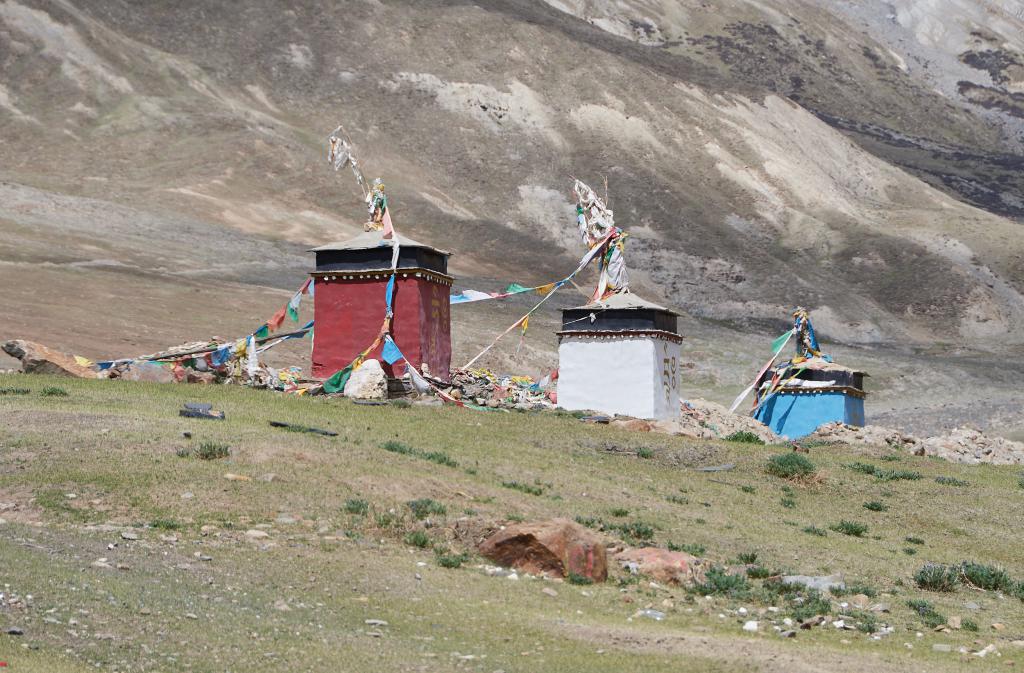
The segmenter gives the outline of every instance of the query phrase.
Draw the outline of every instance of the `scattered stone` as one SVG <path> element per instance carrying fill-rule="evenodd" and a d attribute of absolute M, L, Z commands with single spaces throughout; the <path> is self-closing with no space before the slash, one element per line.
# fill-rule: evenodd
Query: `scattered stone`
<path fill-rule="evenodd" d="M 388 395 L 387 386 L 387 378 L 381 366 L 380 362 L 374 359 L 367 359 L 358 368 L 353 371 L 344 388 L 344 395 L 349 398 L 367 400 L 386 400 Z"/>
<path fill-rule="evenodd" d="M 826 617 L 822 615 L 817 615 L 801 622 L 799 626 L 802 630 L 807 630 L 825 623 Z"/>
<path fill-rule="evenodd" d="M 197 620 L 199 616 L 194 613 L 185 613 L 184 617 L 188 619 Z"/>
<path fill-rule="evenodd" d="M 293 517 L 288 515 L 282 514 L 275 519 L 275 523 L 282 525 L 291 525 L 297 523 L 297 519 Z"/>
<path fill-rule="evenodd" d="M 217 527 L 210 524 L 206 524 L 200 527 L 200 534 L 204 536 L 209 535 L 217 531 Z"/>
<path fill-rule="evenodd" d="M 281 599 L 274 602 L 274 609 L 281 611 L 291 611 L 292 609 L 285 600 Z"/>
<path fill-rule="evenodd" d="M 245 537 L 252 540 L 269 538 L 269 534 L 265 530 L 251 529 L 245 532 Z"/>
<path fill-rule="evenodd" d="M 863 594 L 856 594 L 849 599 L 849 603 L 853 606 L 859 609 L 863 610 L 868 608 L 870 604 L 870 598 Z"/>
<path fill-rule="evenodd" d="M 546 595 L 552 597 L 557 597 L 558 595 L 557 591 L 549 587 L 544 587 L 541 592 Z"/>
<path fill-rule="evenodd" d="M 178 542 L 178 537 L 174 534 L 160 534 L 159 539 L 163 542 L 170 543 L 174 543 Z"/>
<path fill-rule="evenodd" d="M 780 637 L 787 638 L 795 638 L 798 633 L 794 630 L 786 630 L 781 632 L 780 633 Z"/>
<path fill-rule="evenodd" d="M 183 493 L 182 493 L 180 497 L 185 500 L 193 499 L 195 497 L 193 493 L 188 491 Z"/>
<path fill-rule="evenodd" d="M 950 616 L 947 621 L 948 626 L 953 629 L 960 629 L 962 625 L 962 620 L 960 616 Z"/>
<path fill-rule="evenodd" d="M 1002 623 L 992 623 L 991 628 L 998 631 L 1002 631 L 1006 628 L 1004 624 Z"/>
<path fill-rule="evenodd" d="M 642 617 L 652 619 L 656 621 L 660 621 L 664 620 L 666 615 L 663 612 L 651 609 L 638 610 L 634 615 L 634 617 Z"/>
<path fill-rule="evenodd" d="M 271 483 L 279 480 L 277 473 L 268 473 L 261 475 L 258 479 L 263 482 Z"/>
<path fill-rule="evenodd" d="M 7 635 L 16 636 L 20 636 L 25 634 L 22 628 L 16 627 L 9 627 L 3 632 Z"/>
<path fill-rule="evenodd" d="M 834 589 L 845 590 L 845 584 L 841 575 L 817 576 L 794 575 L 782 576 L 782 584 L 791 585 L 799 585 L 820 591 L 830 591 Z"/>
<path fill-rule="evenodd" d="M 652 429 L 652 424 L 645 420 L 633 418 L 617 418 L 609 422 L 610 426 L 637 432 L 650 432 Z"/>
<path fill-rule="evenodd" d="M 570 573 L 602 583 L 607 577 L 606 551 L 603 542 L 591 531 L 575 522 L 564 519 L 555 519 L 543 522 L 515 524 L 493 534 L 481 544 L 479 550 L 481 555 L 505 567 L 514 568 L 532 574 L 548 574 L 558 577 L 567 577 Z"/>
<path fill-rule="evenodd" d="M 139 535 L 133 531 L 121 531 L 120 536 L 123 540 L 135 541 L 139 540 Z"/>
<path fill-rule="evenodd" d="M 1014 441 L 999 437 L 988 437 L 976 428 L 962 427 L 955 428 L 945 435 L 920 439 L 904 434 L 897 430 L 875 426 L 855 427 L 836 422 L 822 425 L 809 439 L 855 444 L 876 445 L 888 445 L 896 449 L 905 450 L 921 456 L 936 456 L 952 462 L 968 464 L 988 463 L 995 464 L 1024 464 L 1024 443 Z"/>
<path fill-rule="evenodd" d="M 969 610 L 977 611 L 982 609 L 980 605 L 972 601 L 973 602 L 967 602 L 964 607 Z"/>
<path fill-rule="evenodd" d="M 390 625 L 387 621 L 378 619 L 368 619 L 363 622 L 368 626 L 375 627 L 382 627 Z"/>
<path fill-rule="evenodd" d="M 750 620 L 745 622 L 743 626 L 743 630 L 749 632 L 757 632 L 759 628 L 759 622 L 756 620 Z"/>
<path fill-rule="evenodd" d="M 653 547 L 643 548 L 630 548 L 616 554 L 614 558 L 621 566 L 633 572 L 643 574 L 661 583 L 688 586 L 705 581 L 702 560 L 684 552 L 675 552 Z"/>
<path fill-rule="evenodd" d="M 232 473 L 226 473 L 223 478 L 230 481 L 252 481 L 251 477 Z"/>
<path fill-rule="evenodd" d="M 11 340 L 3 343 L 0 348 L 9 355 L 21 361 L 21 371 L 25 373 L 53 375 L 81 378 L 97 378 L 96 373 L 91 368 L 80 365 L 72 355 L 56 351 L 37 343 L 24 340 Z"/>
<path fill-rule="evenodd" d="M 103 557 L 98 559 L 90 564 L 92 567 L 104 569 L 113 569 L 113 566 L 109 563 L 107 558 Z"/>
<path fill-rule="evenodd" d="M 868 607 L 869 612 L 886 613 L 890 613 L 890 605 L 886 603 L 874 603 Z"/>
<path fill-rule="evenodd" d="M 129 363 L 118 370 L 118 378 L 129 381 L 156 383 L 175 383 L 176 380 L 173 368 L 169 367 L 165 367 L 157 363 L 144 361 L 138 361 Z"/>

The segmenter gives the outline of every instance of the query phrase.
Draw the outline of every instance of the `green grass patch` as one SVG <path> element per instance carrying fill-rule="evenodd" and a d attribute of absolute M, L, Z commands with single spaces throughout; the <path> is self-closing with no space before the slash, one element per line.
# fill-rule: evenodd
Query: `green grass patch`
<path fill-rule="evenodd" d="M 430 498 L 422 498 L 407 502 L 406 504 L 417 520 L 422 520 L 432 515 L 443 516 L 447 514 L 447 509 L 445 505 Z"/>
<path fill-rule="evenodd" d="M 566 578 L 569 584 L 581 586 L 593 584 L 593 580 L 585 576 L 572 572 L 570 572 Z"/>
<path fill-rule="evenodd" d="M 789 453 L 774 455 L 767 461 L 766 472 L 770 475 L 785 479 L 795 480 L 808 478 L 816 473 L 816 467 L 812 461 L 802 454 L 793 452 Z"/>
<path fill-rule="evenodd" d="M 803 528 L 802 532 L 815 536 L 820 537 L 826 537 L 827 535 L 826 530 L 817 527 L 813 525 L 810 525 Z"/>
<path fill-rule="evenodd" d="M 737 555 L 737 561 L 741 564 L 753 564 L 757 563 L 758 559 L 758 553 L 755 551 L 748 552 L 743 552 Z"/>
<path fill-rule="evenodd" d="M 610 509 L 611 516 L 618 517 L 625 517 L 629 515 L 629 510 L 625 508 L 618 507 Z"/>
<path fill-rule="evenodd" d="M 17 396 L 29 395 L 31 392 L 31 390 L 26 388 L 10 387 L 0 388 L 0 396 L 4 396 L 8 395 Z"/>
<path fill-rule="evenodd" d="M 868 526 L 863 523 L 845 520 L 841 520 L 840 522 L 830 527 L 831 530 L 848 536 L 857 537 L 862 537 L 868 532 Z"/>
<path fill-rule="evenodd" d="M 461 553 L 458 554 L 446 551 L 436 552 L 436 559 L 439 566 L 444 568 L 453 569 L 460 567 L 469 560 L 469 554 Z"/>
<path fill-rule="evenodd" d="M 534 484 L 529 484 L 513 480 L 501 482 L 501 485 L 506 488 L 519 491 L 530 495 L 539 496 L 543 495 L 544 489 L 542 486 Z"/>
<path fill-rule="evenodd" d="M 368 514 L 369 510 L 369 502 L 363 499 L 350 498 L 345 500 L 344 507 L 345 512 L 351 514 L 364 516 Z"/>
<path fill-rule="evenodd" d="M 724 437 L 725 441 L 761 445 L 765 445 L 764 441 L 754 433 L 749 431 L 738 431 Z"/>
<path fill-rule="evenodd" d="M 756 487 L 749 485 L 742 485 L 740 488 L 741 492 L 749 494 L 754 494 L 756 491 Z"/>
<path fill-rule="evenodd" d="M 933 563 L 927 563 L 914 574 L 914 580 L 918 588 L 938 592 L 952 592 L 960 582 L 960 567 Z"/>
<path fill-rule="evenodd" d="M 968 561 L 964 561 L 960 567 L 960 572 L 964 580 L 975 587 L 986 590 L 994 590 L 1006 592 L 1012 592 L 1017 586 L 1010 576 L 1004 569 L 991 565 Z"/>
<path fill-rule="evenodd" d="M 933 604 L 926 600 L 920 599 L 912 599 L 907 602 L 907 606 L 917 614 L 928 628 L 933 629 L 947 623 L 947 618 L 936 610 Z"/>
<path fill-rule="evenodd" d="M 866 510 L 877 512 L 885 512 L 889 510 L 889 506 L 879 501 L 870 501 L 864 503 L 863 506 Z"/>
<path fill-rule="evenodd" d="M 916 545 L 920 545 L 924 546 L 925 542 L 922 538 L 914 536 L 907 536 L 903 539 L 908 543 Z"/>
<path fill-rule="evenodd" d="M 684 552 L 696 557 L 703 557 L 706 552 L 705 546 L 692 543 L 686 543 L 678 544 L 670 542 L 666 546 L 669 551 L 680 552 Z"/>
<path fill-rule="evenodd" d="M 791 509 L 795 509 L 797 506 L 797 502 L 794 498 L 788 497 L 784 497 L 780 499 L 780 503 L 784 508 Z"/>
<path fill-rule="evenodd" d="M 149 522 L 149 526 L 155 529 L 164 530 L 178 530 L 183 527 L 181 523 L 173 519 L 155 519 Z"/>
<path fill-rule="evenodd" d="M 857 461 L 844 466 L 853 471 L 875 477 L 881 481 L 918 480 L 922 478 L 921 473 L 915 471 L 890 469 L 884 469 L 874 465 Z"/>
<path fill-rule="evenodd" d="M 765 579 L 777 575 L 777 572 L 760 565 L 756 565 L 746 569 L 747 576 L 752 579 Z"/>
<path fill-rule="evenodd" d="M 654 453 L 653 449 L 645 447 L 639 447 L 636 452 L 637 457 L 643 459 L 650 459 L 654 457 Z"/>
<path fill-rule="evenodd" d="M 40 395 L 43 397 L 66 397 L 70 395 L 64 388 L 53 386 L 48 386 L 40 389 Z"/>
<path fill-rule="evenodd" d="M 705 582 L 694 586 L 690 591 L 702 595 L 723 595 L 735 598 L 744 598 L 750 594 L 750 585 L 745 575 L 729 574 L 723 569 L 717 566 L 709 569 L 705 574 Z"/>
<path fill-rule="evenodd" d="M 447 454 L 441 451 L 423 451 L 399 441 L 392 440 L 381 443 L 380 448 L 392 453 L 414 457 L 450 467 L 458 467 L 458 462 L 453 459 Z"/>
<path fill-rule="evenodd" d="M 959 479 L 954 477 L 944 476 L 935 477 L 935 482 L 942 485 L 946 485 L 958 487 L 965 487 L 970 485 L 968 481 Z"/>
<path fill-rule="evenodd" d="M 406 543 L 412 546 L 423 549 L 430 546 L 431 541 L 429 536 L 422 530 L 417 530 L 406 535 L 404 539 Z"/>
<path fill-rule="evenodd" d="M 198 458 L 204 460 L 214 460 L 226 458 L 230 455 L 230 448 L 227 444 L 211 441 L 204 441 L 195 450 L 194 455 Z"/>

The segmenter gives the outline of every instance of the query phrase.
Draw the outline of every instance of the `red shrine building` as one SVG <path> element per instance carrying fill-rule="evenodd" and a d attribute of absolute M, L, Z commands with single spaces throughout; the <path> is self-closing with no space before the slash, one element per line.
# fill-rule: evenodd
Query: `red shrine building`
<path fill-rule="evenodd" d="M 312 358 L 312 374 L 325 379 L 348 365 L 378 337 L 386 312 L 386 288 L 392 272 L 393 242 L 382 238 L 382 231 L 369 231 L 343 242 L 328 244 L 311 250 L 315 254 L 314 289 L 314 338 Z M 450 290 L 454 278 L 446 273 L 449 253 L 401 236 L 393 299 L 392 338 L 409 362 L 438 378 L 448 381 L 451 361 Z M 405 374 L 406 364 L 400 361 L 390 366 L 381 359 L 381 364 L 389 378 L 399 378 Z M 366 356 L 380 361 L 382 343 Z"/>

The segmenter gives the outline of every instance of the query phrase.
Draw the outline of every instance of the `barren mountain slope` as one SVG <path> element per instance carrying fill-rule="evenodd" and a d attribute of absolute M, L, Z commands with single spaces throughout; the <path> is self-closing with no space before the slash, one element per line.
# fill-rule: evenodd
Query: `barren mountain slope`
<path fill-rule="evenodd" d="M 460 285 L 551 280 L 563 275 L 583 251 L 573 235 L 569 175 L 607 186 L 618 221 L 631 232 L 628 257 L 636 290 L 709 321 L 687 326 L 702 338 L 752 344 L 750 357 L 721 359 L 728 380 L 741 378 L 794 303 L 808 304 L 826 338 L 903 354 L 938 343 L 1012 357 L 1024 340 L 1024 246 L 1014 206 L 1024 191 L 1018 181 L 1014 115 L 937 85 L 896 34 L 919 34 L 926 3 L 894 20 L 871 12 L 872 3 L 692 2 L 456 2 L 225 3 L 0 1 L 0 283 L 45 294 L 63 283 L 80 289 L 73 303 L 82 323 L 54 333 L 55 320 L 33 319 L 5 298 L 0 305 L 1 330 L 73 347 L 75 329 L 90 331 L 89 347 L 116 350 L 143 306 L 161 301 L 169 313 L 215 323 L 205 334 L 186 333 L 180 320 L 136 340 L 139 350 L 182 339 L 251 329 L 250 318 L 274 311 L 274 290 L 297 286 L 309 265 L 302 248 L 355 233 L 363 213 L 354 184 L 325 168 L 323 137 L 340 119 L 353 137 L 367 173 L 385 177 L 400 231 L 451 248 Z M 510 309 L 466 307 L 456 313 L 458 347 L 468 353 L 515 318 Z M 88 288 L 124 279 L 117 329 L 88 317 L 110 309 L 110 299 Z M 550 363 L 555 338 L 535 325 L 525 352 Z M 155 288 L 208 287 L 208 302 Z M 63 309 L 52 297 L 37 309 L 51 319 Z M 978 198 L 977 184 L 991 187 L 993 198 Z M 511 364 L 508 351 L 494 363 Z M 1009 34 L 995 23 L 991 35 Z"/>

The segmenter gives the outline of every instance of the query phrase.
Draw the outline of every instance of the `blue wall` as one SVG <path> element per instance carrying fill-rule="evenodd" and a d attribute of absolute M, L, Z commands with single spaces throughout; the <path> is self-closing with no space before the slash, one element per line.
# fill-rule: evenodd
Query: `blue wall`
<path fill-rule="evenodd" d="M 773 395 L 758 411 L 755 418 L 769 427 L 777 434 L 793 439 L 797 439 L 813 433 L 820 425 L 834 421 L 840 421 L 853 426 L 865 426 L 864 400 L 836 391 L 827 392 L 803 393 L 798 394 L 782 392 Z"/>

